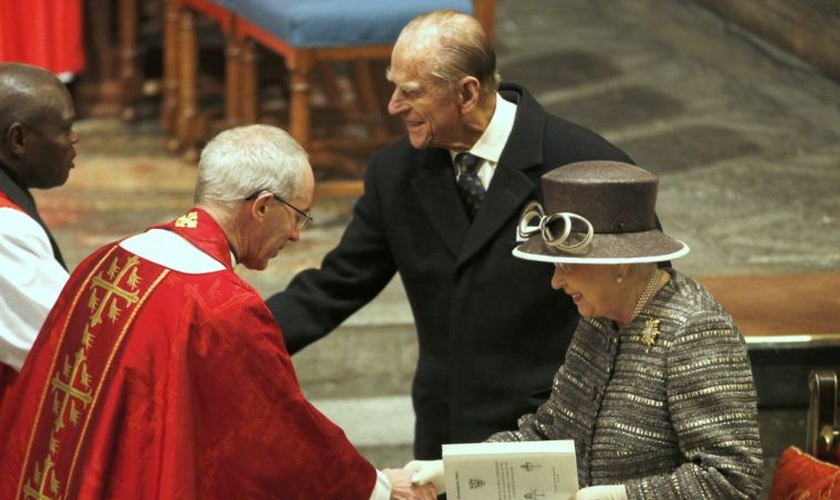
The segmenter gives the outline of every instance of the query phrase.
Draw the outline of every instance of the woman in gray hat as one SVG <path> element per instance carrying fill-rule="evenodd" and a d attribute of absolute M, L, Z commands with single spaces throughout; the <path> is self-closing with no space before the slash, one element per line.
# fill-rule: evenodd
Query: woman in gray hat
<path fill-rule="evenodd" d="M 488 441 L 524 441 L 570 439 L 575 441 L 579 485 L 578 500 L 695 499 L 753 499 L 761 496 L 763 467 L 757 419 L 756 393 L 745 341 L 733 319 L 701 284 L 673 269 L 659 267 L 659 263 L 685 256 L 689 247 L 655 228 L 656 177 L 646 170 L 624 163 L 597 161 L 566 165 L 542 176 L 545 205 L 533 202 L 524 210 L 518 230 L 521 243 L 513 252 L 518 258 L 555 264 L 551 286 L 571 296 L 582 316 L 564 362 L 556 375 L 551 396 L 536 412 L 519 418 L 519 430 L 496 433 Z M 437 461 L 409 464 L 419 471 L 414 480 L 435 479 L 436 486 L 442 484 L 442 465 Z"/>

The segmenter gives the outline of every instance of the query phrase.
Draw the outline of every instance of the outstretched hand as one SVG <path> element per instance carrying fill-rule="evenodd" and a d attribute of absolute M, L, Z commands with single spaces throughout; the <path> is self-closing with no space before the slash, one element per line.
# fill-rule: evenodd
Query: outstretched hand
<path fill-rule="evenodd" d="M 415 472 L 411 470 L 403 469 L 385 469 L 381 471 L 388 479 L 391 485 L 391 500 L 436 500 L 438 494 L 432 484 L 426 484 L 422 485 L 412 482 L 412 477 Z"/>
<path fill-rule="evenodd" d="M 405 468 L 417 472 L 412 476 L 412 481 L 417 485 L 433 484 L 439 494 L 445 493 L 446 489 L 444 474 L 444 470 L 442 460 L 431 460 L 427 461 L 419 460 L 414 460 L 406 464 Z"/>

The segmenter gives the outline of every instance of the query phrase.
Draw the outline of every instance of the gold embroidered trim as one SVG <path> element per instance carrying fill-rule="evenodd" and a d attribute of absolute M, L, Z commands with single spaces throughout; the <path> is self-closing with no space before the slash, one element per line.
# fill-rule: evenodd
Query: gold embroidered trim
<path fill-rule="evenodd" d="M 181 216 L 174 223 L 175 227 L 184 228 L 196 228 L 198 223 L 198 214 L 195 210 Z"/>
<path fill-rule="evenodd" d="M 68 425 L 75 428 L 81 423 L 80 438 L 86 434 L 92 412 L 105 379 L 126 335 L 132 324 L 140 307 L 169 272 L 165 268 L 146 291 L 140 290 L 141 279 L 136 269 L 141 259 L 135 256 L 129 256 L 121 267 L 118 258 L 111 256 L 118 247 L 114 245 L 99 262 L 74 297 L 63 326 L 49 373 L 54 374 L 41 396 L 34 424 L 29 438 L 23 463 L 24 471 L 28 468 L 31 451 L 48 394 L 53 394 L 52 410 L 56 417 L 50 434 L 48 451 L 42 461 L 34 463 L 31 477 L 24 483 L 25 474 L 19 479 L 17 496 L 46 500 L 63 498 L 70 485 L 62 485 L 61 480 L 53 474 L 55 464 L 54 458 L 61 448 L 61 431 Z M 111 349 L 98 381 L 94 380 L 87 368 L 88 354 L 95 344 L 97 327 L 107 320 L 112 324 L 118 324 L 124 312 L 129 312 Z M 69 324 L 76 315 L 78 302 L 86 297 L 90 314 L 81 337 L 79 349 L 72 355 L 65 355 L 60 370 L 56 372 Z M 82 439 L 79 439 L 66 478 L 72 478 L 77 462 Z M 107 270 L 103 270 L 104 264 L 110 260 Z"/>

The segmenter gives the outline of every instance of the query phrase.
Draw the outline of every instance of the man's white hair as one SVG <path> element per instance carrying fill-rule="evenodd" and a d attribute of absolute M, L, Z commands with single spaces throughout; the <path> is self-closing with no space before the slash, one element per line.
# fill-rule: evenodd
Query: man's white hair
<path fill-rule="evenodd" d="M 275 126 L 256 124 L 231 128 L 218 134 L 203 148 L 199 162 L 195 195 L 195 203 L 220 202 L 225 203 L 242 200 L 261 191 L 269 191 L 285 199 L 293 199 L 301 194 L 306 170 L 310 168 L 307 152 L 286 132 Z"/>

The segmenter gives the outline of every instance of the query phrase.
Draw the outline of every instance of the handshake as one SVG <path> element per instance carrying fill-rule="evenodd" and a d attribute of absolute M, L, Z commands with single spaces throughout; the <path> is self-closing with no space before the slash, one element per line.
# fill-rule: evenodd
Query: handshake
<path fill-rule="evenodd" d="M 445 493 L 445 486 L 442 460 L 424 461 L 410 461 L 403 469 L 385 469 L 381 472 L 387 477 L 391 485 L 391 500 L 435 500 L 437 496 Z"/>

